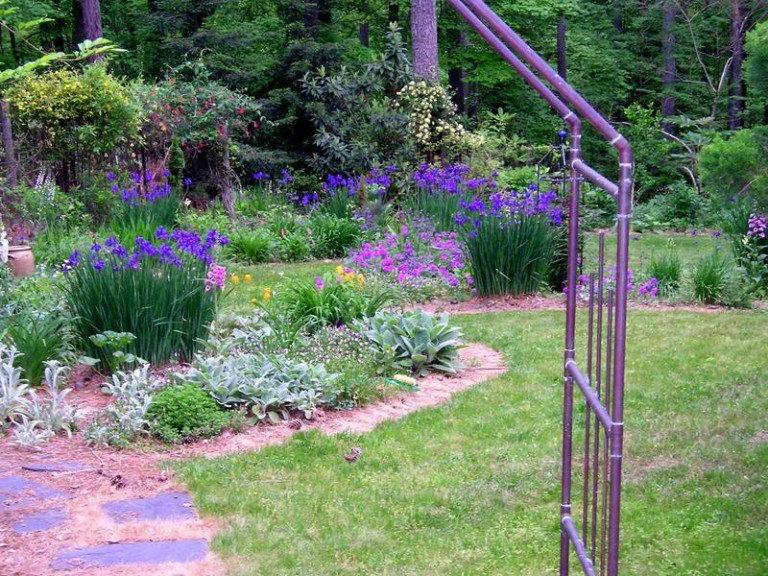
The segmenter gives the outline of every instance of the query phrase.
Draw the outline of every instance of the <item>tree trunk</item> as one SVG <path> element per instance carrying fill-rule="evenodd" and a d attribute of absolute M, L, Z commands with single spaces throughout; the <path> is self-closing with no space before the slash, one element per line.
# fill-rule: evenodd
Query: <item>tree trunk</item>
<path fill-rule="evenodd" d="M 676 38 L 674 31 L 676 16 L 677 5 L 675 0 L 665 0 L 663 7 L 662 38 L 662 54 L 663 66 L 662 89 L 661 115 L 663 120 L 675 115 L 676 111 L 676 98 L 674 93 L 677 73 L 675 52 Z M 674 131 L 674 126 L 668 122 L 663 122 L 663 129 L 669 132 Z"/>
<path fill-rule="evenodd" d="M 456 107 L 458 114 L 463 115 L 467 110 L 466 104 L 468 93 L 465 70 L 462 64 L 450 69 L 448 73 L 449 84 L 452 90 L 452 99 Z M 470 45 L 465 31 L 461 28 L 458 33 L 457 42 L 457 46 L 462 50 L 466 50 Z"/>
<path fill-rule="evenodd" d="M 566 39 L 566 21 L 564 15 L 560 15 L 558 19 L 557 30 L 557 67 L 559 76 L 565 80 L 567 79 Z"/>
<path fill-rule="evenodd" d="M 399 25 L 400 17 L 400 7 L 399 3 L 395 2 L 390 2 L 388 9 L 388 20 L 390 23 L 394 22 Z"/>
<path fill-rule="evenodd" d="M 731 94 L 729 109 L 729 129 L 734 130 L 742 129 L 744 123 L 743 115 L 744 107 L 743 57 L 744 29 L 744 17 L 741 0 L 732 0 L 731 37 L 731 49 L 732 57 L 730 90 Z"/>
<path fill-rule="evenodd" d="M 73 45 L 75 46 L 79 43 L 85 40 L 95 40 L 103 36 L 101 15 L 100 0 L 73 0 Z M 97 55 L 88 59 L 92 62 L 103 61 L 103 56 Z"/>
<path fill-rule="evenodd" d="M 319 9 L 317 0 L 305 0 L 305 11 L 304 24 L 307 35 L 315 39 L 317 32 L 317 28 L 319 20 Z"/>
<path fill-rule="evenodd" d="M 435 0 L 411 0 L 411 25 L 413 56 L 413 67 L 415 76 L 434 81 L 438 81 L 438 56 L 436 4 Z"/>
<path fill-rule="evenodd" d="M 621 4 L 621 0 L 613 0 L 612 5 L 613 15 L 612 22 L 615 29 L 619 32 L 623 32 L 622 11 Z"/>
<path fill-rule="evenodd" d="M 7 103 L 4 101 L 0 100 L 0 124 L 2 128 L 2 142 L 4 153 L 4 164 L 6 171 L 6 175 L 7 183 L 9 188 L 15 188 L 18 184 L 18 165 L 15 153 L 11 120 Z"/>
<path fill-rule="evenodd" d="M 227 213 L 232 221 L 236 217 L 235 209 L 235 203 L 232 182 L 232 172 L 229 153 L 228 132 L 228 125 L 224 123 L 219 125 L 218 131 L 219 139 L 219 145 L 221 149 L 222 158 L 220 170 L 220 189 L 222 202 Z"/>
<path fill-rule="evenodd" d="M 358 33 L 359 40 L 362 45 L 367 48 L 370 46 L 369 35 L 370 37 L 370 28 L 369 21 L 370 11 L 369 4 L 368 0 L 364 0 L 362 4 L 362 10 L 364 17 L 364 21 L 360 24 L 359 28 Z"/>

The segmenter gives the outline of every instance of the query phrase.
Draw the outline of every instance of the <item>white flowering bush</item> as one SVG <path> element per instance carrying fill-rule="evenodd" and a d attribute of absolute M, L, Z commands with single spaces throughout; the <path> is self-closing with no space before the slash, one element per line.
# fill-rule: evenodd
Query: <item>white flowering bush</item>
<path fill-rule="evenodd" d="M 409 128 L 418 146 L 425 152 L 430 153 L 446 150 L 450 152 L 457 152 L 463 149 L 467 140 L 471 139 L 458 119 L 455 107 L 447 90 L 438 84 L 433 84 L 423 80 L 411 82 L 400 90 L 395 106 L 397 108 L 403 107 L 409 110 Z"/>

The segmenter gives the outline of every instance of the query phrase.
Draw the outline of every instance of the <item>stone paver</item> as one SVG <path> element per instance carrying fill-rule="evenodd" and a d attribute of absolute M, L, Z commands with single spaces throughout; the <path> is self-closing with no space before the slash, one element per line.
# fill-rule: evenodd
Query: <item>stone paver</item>
<path fill-rule="evenodd" d="M 31 514 L 16 522 L 12 526 L 13 530 L 18 534 L 25 534 L 42 531 L 57 527 L 66 521 L 68 517 L 65 511 L 60 507 Z"/>
<path fill-rule="evenodd" d="M 157 564 L 171 562 L 191 562 L 204 559 L 207 551 L 207 543 L 203 538 L 194 540 L 146 542 L 125 543 L 85 548 L 60 553 L 52 562 L 51 568 L 56 571 L 80 568 L 105 567 L 127 564 Z"/>
<path fill-rule="evenodd" d="M 90 470 L 93 468 L 76 462 L 64 461 L 57 462 L 53 461 L 51 462 L 29 462 L 22 464 L 22 469 L 24 470 L 36 472 L 80 472 Z"/>
<path fill-rule="evenodd" d="M 17 476 L 8 476 L 4 477 L 0 477 L 0 502 L 6 510 L 13 510 L 20 509 L 32 506 L 36 504 L 58 499 L 71 499 L 73 496 L 59 491 L 39 483 Z"/>
<path fill-rule="evenodd" d="M 151 498 L 125 500 L 107 503 L 101 506 L 105 513 L 117 522 L 124 522 L 150 520 L 180 520 L 195 519 L 196 515 L 193 509 L 189 495 L 184 492 L 165 492 Z"/>

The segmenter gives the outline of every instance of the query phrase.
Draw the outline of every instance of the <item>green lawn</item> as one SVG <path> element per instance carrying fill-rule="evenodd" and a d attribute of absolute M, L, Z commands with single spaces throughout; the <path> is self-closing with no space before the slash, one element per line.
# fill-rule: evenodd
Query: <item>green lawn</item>
<path fill-rule="evenodd" d="M 202 515 L 220 518 L 223 527 L 213 546 L 235 574 L 370 575 L 555 575 L 557 565 L 561 398 L 562 313 L 520 312 L 456 318 L 469 338 L 503 351 L 511 368 L 508 374 L 459 395 L 451 403 L 381 426 L 366 436 L 329 438 L 317 433 L 301 433 L 285 445 L 250 454 L 186 463 L 182 471 Z M 765 393 L 768 370 L 768 347 L 764 334 L 766 315 L 759 312 L 706 313 L 633 311 L 630 316 L 625 490 L 622 554 L 624 575 L 763 575 L 768 564 L 768 441 L 768 397 Z M 341 457 L 354 444 L 363 448 L 363 457 L 352 466 Z"/>
<path fill-rule="evenodd" d="M 261 303 L 265 288 L 270 288 L 274 294 L 279 294 L 290 280 L 299 279 L 310 279 L 328 272 L 333 272 L 342 261 L 315 261 L 295 263 L 274 263 L 250 266 L 228 265 L 228 286 L 232 288 L 225 298 L 223 303 L 226 309 L 242 309 L 251 307 L 254 298 Z M 236 286 L 232 286 L 231 274 L 238 275 L 239 282 Z M 251 276 L 251 282 L 247 284 L 243 281 L 247 273 Z"/>
<path fill-rule="evenodd" d="M 682 234 L 649 233 L 642 234 L 634 233 L 630 236 L 630 268 L 638 272 L 643 271 L 647 266 L 653 253 L 663 251 L 672 246 L 677 252 L 685 268 L 689 268 L 716 249 L 720 249 L 726 254 L 731 254 L 731 247 L 727 238 L 723 237 L 715 238 L 709 233 L 704 233 L 694 236 L 690 233 Z M 584 257 L 589 269 L 597 265 L 598 247 L 598 235 L 591 233 L 586 235 Z M 606 263 L 615 263 L 616 239 L 615 233 L 606 234 Z"/>

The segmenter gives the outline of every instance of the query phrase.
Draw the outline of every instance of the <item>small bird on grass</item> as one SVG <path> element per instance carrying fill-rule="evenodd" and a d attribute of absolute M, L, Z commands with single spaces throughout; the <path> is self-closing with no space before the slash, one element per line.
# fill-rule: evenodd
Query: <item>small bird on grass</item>
<path fill-rule="evenodd" d="M 343 457 L 346 461 L 351 463 L 357 461 L 359 457 L 362 453 L 362 450 L 358 447 L 354 447 L 349 451 L 351 452 Z"/>

